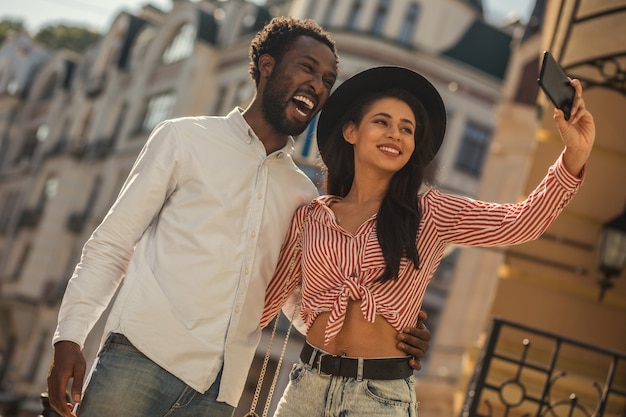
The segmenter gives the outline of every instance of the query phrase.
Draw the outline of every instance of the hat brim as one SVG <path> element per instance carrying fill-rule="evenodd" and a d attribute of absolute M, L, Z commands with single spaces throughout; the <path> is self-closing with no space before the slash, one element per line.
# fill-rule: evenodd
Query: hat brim
<path fill-rule="evenodd" d="M 394 88 L 401 88 L 406 90 L 417 98 L 423 104 L 430 119 L 431 132 L 433 136 L 433 150 L 432 155 L 428 155 L 428 163 L 434 157 L 441 146 L 445 134 L 446 122 L 446 113 L 443 101 L 437 90 L 426 78 L 412 70 L 406 68 L 394 66 L 382 66 L 368 69 L 356 74 L 342 83 L 329 97 L 320 114 L 317 126 L 317 141 L 322 159 L 325 160 L 325 145 L 337 123 L 341 120 L 344 113 L 353 103 L 356 99 L 364 94 Z"/>

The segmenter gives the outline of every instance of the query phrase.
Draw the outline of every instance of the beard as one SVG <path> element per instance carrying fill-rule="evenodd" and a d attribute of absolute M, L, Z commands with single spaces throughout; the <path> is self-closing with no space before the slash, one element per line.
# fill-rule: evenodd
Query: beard
<path fill-rule="evenodd" d="M 309 124 L 290 119 L 287 116 L 286 110 L 291 98 L 290 93 L 284 83 L 280 81 L 281 77 L 277 72 L 273 72 L 270 76 L 268 80 L 262 95 L 261 106 L 262 113 L 266 119 L 275 130 L 281 134 L 296 136 L 303 132 Z"/>

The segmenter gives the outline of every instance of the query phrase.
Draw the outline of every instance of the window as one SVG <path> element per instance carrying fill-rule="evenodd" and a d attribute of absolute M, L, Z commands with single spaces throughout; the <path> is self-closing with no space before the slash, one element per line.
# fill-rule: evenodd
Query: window
<path fill-rule="evenodd" d="M 194 46 L 196 30 L 193 24 L 188 23 L 183 25 L 163 54 L 162 61 L 165 64 L 169 64 L 180 61 L 192 55 Z"/>
<path fill-rule="evenodd" d="M 254 90 L 251 83 L 250 84 L 248 79 L 239 83 L 237 87 L 235 100 L 235 104 L 242 107 L 246 107 L 246 106 L 254 95 Z"/>
<path fill-rule="evenodd" d="M 470 122 L 465 127 L 461 144 L 455 165 L 457 169 L 464 171 L 476 177 L 480 176 L 486 153 L 490 142 L 491 134 L 491 130 Z"/>
<path fill-rule="evenodd" d="M 0 210 L 0 234 L 6 233 L 9 229 L 11 218 L 17 204 L 19 197 L 19 191 L 10 191 L 2 198 L 3 204 Z"/>
<path fill-rule="evenodd" d="M 354 0 L 350 13 L 347 24 L 347 28 L 353 30 L 357 28 L 359 18 L 361 13 L 362 5 L 362 0 Z"/>
<path fill-rule="evenodd" d="M 227 86 L 222 85 L 219 88 L 215 103 L 213 112 L 210 114 L 218 115 L 222 115 L 222 107 L 224 107 L 225 98 L 227 93 Z"/>
<path fill-rule="evenodd" d="M 384 25 L 387 15 L 389 7 L 389 0 L 379 0 L 378 9 L 377 7 L 376 13 L 374 17 L 372 28 L 372 33 L 376 35 L 383 35 Z"/>
<path fill-rule="evenodd" d="M 63 124 L 58 136 L 54 139 L 54 143 L 48 147 L 49 155 L 57 155 L 63 152 L 67 149 L 69 141 L 70 133 L 71 121 L 69 118 L 59 123 Z"/>
<path fill-rule="evenodd" d="M 334 17 L 338 1 L 336 0 L 331 0 L 328 5 L 323 19 L 322 23 L 323 21 L 325 26 L 330 26 Z M 312 4 L 314 4 L 313 1 Z"/>
<path fill-rule="evenodd" d="M 299 139 L 301 146 L 299 156 L 304 159 L 308 159 L 312 157 L 312 149 L 315 139 L 315 133 L 318 119 L 320 115 L 315 115 L 311 122 L 310 122 L 303 135 Z"/>
<path fill-rule="evenodd" d="M 39 333 L 39 337 L 36 349 L 32 353 L 30 359 L 30 363 L 27 370 L 26 375 L 26 381 L 31 383 L 35 382 L 37 375 L 41 368 L 43 356 L 40 352 L 44 352 L 48 348 L 49 338 L 49 332 L 44 330 Z"/>
<path fill-rule="evenodd" d="M 17 282 L 21 276 L 24 268 L 30 256 L 31 250 L 31 244 L 27 243 L 22 249 L 16 264 L 10 276 L 10 282 Z"/>
<path fill-rule="evenodd" d="M 39 142 L 37 138 L 36 131 L 30 131 L 25 137 L 22 144 L 21 143 L 21 148 L 16 158 L 13 162 L 15 164 L 19 164 L 23 162 L 31 162 L 34 156 L 38 146 Z"/>
<path fill-rule="evenodd" d="M 412 41 L 419 12 L 419 5 L 416 3 L 411 3 L 408 7 L 401 25 L 399 34 L 398 39 L 401 43 L 408 45 L 412 43 Z"/>
<path fill-rule="evenodd" d="M 124 124 L 128 110 L 129 105 L 125 101 L 122 105 L 116 119 L 115 125 L 110 137 L 110 144 L 112 148 L 118 140 L 120 135 L 122 131 L 122 128 Z"/>
<path fill-rule="evenodd" d="M 52 99 L 57 85 L 57 80 L 56 75 L 58 74 L 54 74 L 54 76 L 49 77 L 46 81 L 45 87 L 43 88 L 41 93 L 39 99 L 43 101 Z"/>
<path fill-rule="evenodd" d="M 173 93 L 169 92 L 153 96 L 149 99 L 145 115 L 142 124 L 142 131 L 150 131 L 161 122 L 169 118 L 172 114 L 174 106 L 176 102 L 176 98 Z"/>
<path fill-rule="evenodd" d="M 91 190 L 85 207 L 83 213 L 86 217 L 90 215 L 94 207 L 102 186 L 102 178 L 99 174 L 94 180 L 93 185 Z"/>

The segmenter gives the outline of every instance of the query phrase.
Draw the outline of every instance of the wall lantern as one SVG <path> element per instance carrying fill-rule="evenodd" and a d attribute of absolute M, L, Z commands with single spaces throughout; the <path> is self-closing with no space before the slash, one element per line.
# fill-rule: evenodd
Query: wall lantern
<path fill-rule="evenodd" d="M 598 282 L 600 289 L 598 301 L 602 301 L 606 291 L 610 289 L 614 286 L 613 279 L 620 275 L 626 263 L 626 208 L 622 214 L 604 224 L 600 231 L 598 267 L 603 276 Z"/>

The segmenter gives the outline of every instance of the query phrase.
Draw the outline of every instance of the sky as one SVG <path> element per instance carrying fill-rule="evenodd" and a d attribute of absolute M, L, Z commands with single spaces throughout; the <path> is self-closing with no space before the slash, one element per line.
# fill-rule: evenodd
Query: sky
<path fill-rule="evenodd" d="M 0 0 L 0 20 L 9 18 L 23 21 L 28 31 L 33 35 L 39 30 L 47 25 L 63 23 L 87 27 L 102 33 L 106 32 L 116 15 L 123 10 L 131 11 L 139 11 L 144 4 L 149 3 L 165 11 L 171 8 L 171 0 Z M 495 24 L 501 23 L 509 17 L 514 15 L 526 22 L 534 4 L 534 0 L 482 0 L 487 20 Z"/>

